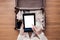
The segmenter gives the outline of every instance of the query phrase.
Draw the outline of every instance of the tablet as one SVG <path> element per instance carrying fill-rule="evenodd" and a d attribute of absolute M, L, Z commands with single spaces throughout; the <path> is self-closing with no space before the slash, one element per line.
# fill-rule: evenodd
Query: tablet
<path fill-rule="evenodd" d="M 24 28 L 24 32 L 33 32 L 32 27 L 34 26 L 31 26 L 36 24 L 35 21 L 35 13 L 26 13 L 24 14 L 23 15 L 23 20 Z"/>

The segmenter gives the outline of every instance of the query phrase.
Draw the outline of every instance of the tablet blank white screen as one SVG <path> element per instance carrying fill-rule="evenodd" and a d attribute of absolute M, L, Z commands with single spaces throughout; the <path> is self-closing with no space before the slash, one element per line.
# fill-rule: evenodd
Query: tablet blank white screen
<path fill-rule="evenodd" d="M 25 24 L 25 28 L 32 28 L 33 26 L 31 25 L 34 25 L 34 15 L 27 15 L 29 16 L 24 16 Z"/>

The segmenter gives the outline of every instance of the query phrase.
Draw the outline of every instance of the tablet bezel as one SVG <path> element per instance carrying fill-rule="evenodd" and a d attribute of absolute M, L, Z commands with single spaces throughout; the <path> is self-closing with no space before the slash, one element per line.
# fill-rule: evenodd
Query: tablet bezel
<path fill-rule="evenodd" d="M 24 28 L 24 32 L 33 32 L 32 28 L 25 28 L 25 23 L 24 16 L 28 16 L 33 15 L 34 17 L 34 25 L 36 25 L 35 17 L 35 13 L 24 13 L 23 16 L 23 20 Z"/>

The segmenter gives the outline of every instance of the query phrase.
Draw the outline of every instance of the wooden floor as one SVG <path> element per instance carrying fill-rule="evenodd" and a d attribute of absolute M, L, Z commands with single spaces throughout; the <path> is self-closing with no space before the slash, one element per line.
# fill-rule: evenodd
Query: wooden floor
<path fill-rule="evenodd" d="M 0 40 L 16 40 L 17 38 L 18 33 L 15 29 L 14 31 L 15 23 L 15 19 L 14 6 L 14 0 L 0 0 Z"/>
<path fill-rule="evenodd" d="M 17 39 L 18 31 L 14 30 L 15 24 L 15 16 L 14 9 L 15 3 L 14 5 L 14 0 L 0 0 L 0 40 L 16 40 Z M 49 40 L 60 40 L 60 0 L 46 0 L 46 32 L 45 32 L 48 39 Z"/>
<path fill-rule="evenodd" d="M 60 0 L 46 0 L 46 23 L 47 21 L 46 26 L 47 30 L 46 28 L 46 34 L 49 40 L 60 40 Z"/>

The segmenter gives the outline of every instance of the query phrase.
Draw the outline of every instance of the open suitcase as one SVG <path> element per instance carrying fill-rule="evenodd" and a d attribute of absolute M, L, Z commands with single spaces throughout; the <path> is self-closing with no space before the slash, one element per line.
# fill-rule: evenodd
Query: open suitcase
<path fill-rule="evenodd" d="M 36 18 L 37 18 L 37 20 L 39 20 L 37 17 L 41 17 L 41 15 L 43 15 L 43 18 L 42 19 L 43 21 L 40 22 L 41 22 L 45 31 L 45 27 L 47 26 L 45 25 L 46 24 L 46 21 L 45 21 L 46 19 L 45 19 L 45 3 L 47 2 L 45 0 L 15 0 L 15 13 L 17 14 L 15 15 L 15 28 L 17 30 L 20 29 L 20 27 L 22 23 L 22 16 L 21 16 L 23 13 L 37 13 L 40 12 L 40 14 L 36 14 L 37 15 Z M 19 17 L 21 17 L 20 19 Z M 19 14 L 19 13 L 21 13 Z M 20 11 L 20 12 L 19 12 Z M 41 14 L 41 15 L 40 14 Z M 18 17 L 19 16 L 19 17 Z"/>

